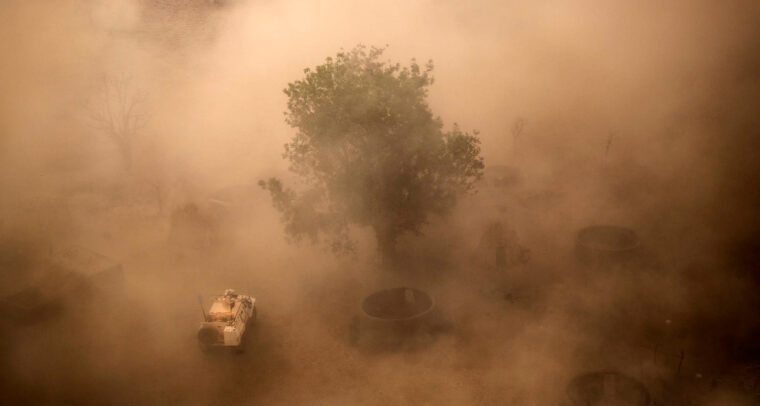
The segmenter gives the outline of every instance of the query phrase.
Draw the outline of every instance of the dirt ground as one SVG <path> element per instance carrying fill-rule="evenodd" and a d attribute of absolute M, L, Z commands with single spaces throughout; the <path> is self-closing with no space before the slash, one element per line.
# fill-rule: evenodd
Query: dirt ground
<path fill-rule="evenodd" d="M 657 405 L 760 405 L 760 232 L 758 163 L 760 71 L 759 1 L 544 2 L 500 1 L 357 2 L 338 0 L 325 2 L 241 0 L 1 0 L 0 135 L 0 404 L 41 405 L 571 405 L 566 387 L 581 374 L 612 370 L 641 382 Z M 406 234 L 398 240 L 398 257 L 392 265 L 379 260 L 373 231 L 351 225 L 359 250 L 355 256 L 335 257 L 319 244 L 287 244 L 279 214 L 257 182 L 275 177 L 296 191 L 308 187 L 283 158 L 283 145 L 298 133 L 282 118 L 289 101 L 283 90 L 330 56 L 359 45 L 386 47 L 389 61 L 405 66 L 412 59 L 435 62 L 435 82 L 425 102 L 444 127 L 479 131 L 486 178 L 445 217 L 431 216 L 421 235 Z M 382 351 L 355 344 L 350 329 L 365 297 L 378 290 L 404 285 L 427 291 L 450 328 L 412 344 Z M 61 311 L 39 321 L 20 318 L 3 299 L 43 281 L 54 281 L 48 262 L 57 250 L 77 245 L 100 253 L 123 265 L 124 289 L 62 295 Z M 202 317 L 198 296 L 219 294 L 228 288 L 256 297 L 258 319 L 242 352 L 201 353 L 196 336 Z M 599 265 L 581 264 L 575 253 L 577 231 L 593 225 L 629 227 L 641 239 L 634 262 Z"/>
<path fill-rule="evenodd" d="M 175 247 L 166 241 L 168 223 L 160 221 L 115 220 L 111 217 L 82 232 L 83 239 L 123 259 L 125 286 L 124 293 L 70 301 L 61 317 L 29 325 L 3 324 L 3 387 L 11 400 L 36 404 L 174 404 L 222 405 L 243 404 L 517 404 L 534 405 L 567 404 L 566 385 L 574 376 L 586 371 L 613 369 L 629 374 L 647 384 L 654 398 L 667 399 L 667 385 L 676 375 L 693 376 L 701 365 L 692 357 L 678 361 L 678 339 L 650 337 L 644 332 L 654 319 L 673 317 L 666 313 L 652 314 L 652 309 L 669 309 L 668 304 L 645 296 L 661 297 L 649 287 L 674 282 L 662 269 L 591 272 L 575 262 L 571 248 L 572 232 L 547 242 L 542 233 L 526 234 L 522 242 L 531 247 L 532 260 L 501 270 L 456 251 L 467 251 L 469 246 L 453 237 L 440 239 L 440 229 L 430 228 L 428 238 L 409 246 L 408 266 L 425 272 L 387 272 L 371 257 L 335 259 L 316 248 L 288 246 L 266 234 L 243 227 L 245 238 L 225 246 L 199 248 Z M 378 288 L 403 285 L 426 288 L 453 327 L 423 347 L 377 351 L 352 345 L 348 328 L 364 296 Z M 195 335 L 201 318 L 197 295 L 217 293 L 228 287 L 256 296 L 259 319 L 247 338 L 247 351 L 204 354 L 199 349 Z M 435 261 L 426 260 L 428 252 L 446 252 L 440 244 L 452 248 Z M 461 227 L 449 222 L 440 228 Z"/>

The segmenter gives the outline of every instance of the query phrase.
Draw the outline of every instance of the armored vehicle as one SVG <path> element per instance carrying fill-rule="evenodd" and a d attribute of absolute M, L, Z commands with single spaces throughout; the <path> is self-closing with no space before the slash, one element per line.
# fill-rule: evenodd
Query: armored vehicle
<path fill-rule="evenodd" d="M 206 352 L 216 347 L 224 347 L 233 348 L 239 352 L 244 351 L 245 337 L 247 332 L 256 318 L 255 297 L 237 294 L 233 289 L 226 289 L 223 295 L 214 297 L 210 307 L 207 312 L 202 306 L 204 320 L 201 324 L 197 335 L 201 349 Z"/>

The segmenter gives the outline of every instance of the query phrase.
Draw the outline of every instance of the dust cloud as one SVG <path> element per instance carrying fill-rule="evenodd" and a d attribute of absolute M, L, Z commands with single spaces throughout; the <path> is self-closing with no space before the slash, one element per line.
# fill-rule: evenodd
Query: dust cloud
<path fill-rule="evenodd" d="M 5 401 L 14 404 L 453 404 L 566 405 L 577 404 L 572 379 L 593 371 L 616 371 L 641 382 L 654 404 L 749 405 L 760 401 L 758 290 L 760 140 L 760 4 L 752 1 L 554 1 L 400 2 L 206 0 L 7 0 L 0 4 L 0 294 L 0 384 Z M 282 147 L 294 132 L 282 120 L 287 100 L 281 89 L 327 57 L 358 44 L 388 46 L 384 58 L 400 62 L 433 60 L 435 81 L 428 96 L 431 109 L 445 124 L 480 129 L 486 171 L 476 194 L 463 198 L 451 216 L 431 220 L 421 236 L 406 235 L 398 244 L 402 259 L 396 272 L 381 268 L 369 230 L 353 230 L 360 247 L 355 256 L 335 258 L 319 246 L 286 244 L 279 215 L 256 183 L 271 176 L 289 177 Z M 396 286 L 414 286 L 431 294 L 448 327 L 422 344 L 374 352 L 352 342 L 350 328 L 369 292 Z M 219 294 L 227 287 L 256 297 L 259 316 L 244 354 L 201 354 L 195 334 L 202 317 L 197 295 Z M 636 259 L 583 262 L 577 250 L 592 249 L 577 242 L 578 231 L 591 225 L 616 225 L 636 231 Z M 52 264 L 73 246 L 123 266 L 122 286 L 92 289 Z"/>

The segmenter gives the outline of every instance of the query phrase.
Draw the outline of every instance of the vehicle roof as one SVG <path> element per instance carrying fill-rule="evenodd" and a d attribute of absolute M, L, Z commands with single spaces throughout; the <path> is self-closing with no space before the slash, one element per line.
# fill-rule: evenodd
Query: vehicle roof
<path fill-rule="evenodd" d="M 216 300 L 212 304 L 209 310 L 209 315 L 222 315 L 233 314 L 237 312 L 240 307 L 240 301 L 235 301 L 231 303 L 226 301 Z"/>

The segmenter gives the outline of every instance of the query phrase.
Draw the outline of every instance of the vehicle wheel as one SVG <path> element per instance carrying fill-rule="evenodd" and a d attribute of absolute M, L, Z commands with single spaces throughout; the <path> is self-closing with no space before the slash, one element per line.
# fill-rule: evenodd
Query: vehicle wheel
<path fill-rule="evenodd" d="M 212 328 L 204 327 L 198 331 L 197 335 L 199 344 L 201 349 L 204 353 L 208 353 L 213 345 L 217 338 L 217 331 Z"/>
<path fill-rule="evenodd" d="M 257 310 L 254 306 L 254 308 L 252 311 L 252 313 L 246 324 L 247 326 L 248 327 L 249 327 L 255 323 L 257 319 Z"/>
<path fill-rule="evenodd" d="M 234 351 L 239 354 L 241 354 L 245 352 L 247 341 L 248 343 L 249 335 L 249 331 L 246 331 L 241 339 L 240 343 L 236 346 L 234 347 Z"/>

